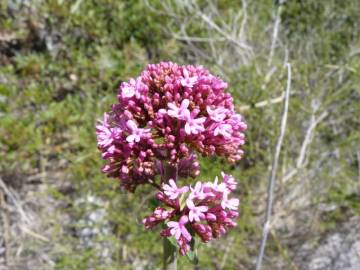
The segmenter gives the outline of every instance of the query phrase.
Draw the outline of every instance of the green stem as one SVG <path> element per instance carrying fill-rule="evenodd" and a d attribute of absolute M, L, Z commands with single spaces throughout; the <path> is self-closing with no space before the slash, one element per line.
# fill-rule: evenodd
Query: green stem
<path fill-rule="evenodd" d="M 177 250 L 175 246 L 171 244 L 171 242 L 165 237 L 164 236 L 163 243 L 163 270 L 177 270 Z M 168 180 L 172 178 L 175 182 L 177 181 L 178 171 L 177 166 L 173 166 L 164 162 L 164 173 L 163 178 L 167 184 Z"/>

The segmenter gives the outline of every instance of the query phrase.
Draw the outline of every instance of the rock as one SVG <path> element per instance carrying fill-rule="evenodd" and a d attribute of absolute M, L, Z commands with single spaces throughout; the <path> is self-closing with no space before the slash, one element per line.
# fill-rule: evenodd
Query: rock
<path fill-rule="evenodd" d="M 340 226 L 333 232 L 328 233 L 323 240 L 316 244 L 310 244 L 308 243 L 304 245 L 295 260 L 299 262 L 297 264 L 303 270 L 360 270 L 360 217 L 355 217 L 344 224 Z"/>
<path fill-rule="evenodd" d="M 81 206 L 86 211 L 82 218 L 76 222 L 76 234 L 79 239 L 80 247 L 85 249 L 87 248 L 91 248 L 96 250 L 100 260 L 106 264 L 111 263 L 112 259 L 112 250 L 110 244 L 107 242 L 100 239 L 111 236 L 111 227 L 109 223 L 106 218 L 106 212 L 105 207 L 106 203 L 102 200 L 92 195 L 89 194 L 76 200 L 75 203 L 77 206 Z"/>

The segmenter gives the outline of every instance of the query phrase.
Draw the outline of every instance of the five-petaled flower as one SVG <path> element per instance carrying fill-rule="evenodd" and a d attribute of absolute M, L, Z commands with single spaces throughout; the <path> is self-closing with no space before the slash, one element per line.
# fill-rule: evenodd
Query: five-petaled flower
<path fill-rule="evenodd" d="M 215 121 L 216 122 L 221 122 L 226 118 L 228 111 L 228 110 L 222 107 L 217 108 L 213 110 L 209 107 L 211 106 L 207 106 L 206 110 L 211 119 Z"/>
<path fill-rule="evenodd" d="M 149 135 L 150 131 L 150 129 L 148 129 L 138 128 L 135 122 L 131 120 L 128 120 L 126 124 L 130 131 L 130 136 L 129 134 L 126 138 L 126 141 L 130 143 L 136 142 L 140 142 L 141 138 L 146 137 Z"/>
<path fill-rule="evenodd" d="M 208 210 L 208 207 L 206 206 L 195 206 L 194 202 L 190 199 L 189 198 L 186 202 L 186 204 L 189 209 L 189 220 L 191 221 L 195 221 L 199 222 L 200 220 L 205 218 L 204 212 L 205 214 Z"/>
<path fill-rule="evenodd" d="M 186 120 L 185 129 L 184 127 L 186 134 L 190 135 L 191 134 L 198 134 L 203 131 L 205 130 L 203 123 L 206 121 L 206 117 L 196 118 L 195 119 L 196 113 L 190 113 L 189 111 L 185 111 L 184 114 L 185 122 Z"/>
<path fill-rule="evenodd" d="M 169 116 L 183 120 L 186 120 L 186 118 L 185 114 L 190 112 L 189 111 L 188 108 L 189 104 L 189 100 L 188 99 L 184 99 L 181 103 L 180 107 L 178 107 L 174 104 L 172 103 L 168 103 L 168 108 L 170 109 L 166 112 Z"/>
<path fill-rule="evenodd" d="M 224 192 L 223 194 L 223 198 L 221 204 L 222 208 L 225 209 L 227 208 L 231 210 L 236 210 L 238 208 L 239 204 L 239 200 L 235 198 L 229 199 L 228 197 L 229 193 L 228 192 Z"/>
<path fill-rule="evenodd" d="M 170 179 L 169 182 L 169 184 L 164 184 L 163 187 L 164 193 L 172 200 L 176 199 L 177 198 L 182 194 L 188 191 L 190 189 L 186 186 L 181 188 L 178 188 L 174 180 L 172 179 Z"/>
<path fill-rule="evenodd" d="M 180 222 L 171 221 L 167 223 L 167 225 L 170 229 L 170 231 L 171 235 L 175 236 L 175 237 L 178 241 L 182 235 L 187 241 L 190 241 L 192 237 L 186 228 L 185 225 L 189 220 L 187 216 L 182 216 L 179 221 Z"/>
<path fill-rule="evenodd" d="M 184 72 L 184 79 L 183 77 L 180 81 L 181 85 L 185 87 L 192 88 L 197 81 L 198 80 L 198 76 L 194 76 L 190 77 L 188 72 L 187 69 L 184 69 L 183 74 Z"/>

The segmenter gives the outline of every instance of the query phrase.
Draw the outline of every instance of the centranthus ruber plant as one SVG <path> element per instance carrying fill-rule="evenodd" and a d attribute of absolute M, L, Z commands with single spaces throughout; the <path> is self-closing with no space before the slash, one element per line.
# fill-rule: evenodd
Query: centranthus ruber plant
<path fill-rule="evenodd" d="M 244 132 L 247 126 L 242 117 L 236 113 L 231 95 L 225 91 L 228 85 L 219 78 L 211 74 L 201 66 L 181 66 L 171 62 L 162 62 L 158 64 L 149 64 L 139 77 L 122 83 L 117 96 L 118 102 L 112 106 L 110 112 L 104 114 L 104 118 L 96 127 L 98 146 L 107 163 L 102 170 L 110 177 L 118 178 L 123 188 L 133 193 L 139 185 L 148 184 L 158 189 L 155 197 L 159 204 L 152 214 L 144 218 L 143 223 L 146 229 L 150 229 L 159 224 L 164 227 L 160 234 L 164 239 L 164 269 L 176 269 L 176 257 L 172 252 L 176 249 L 166 241 L 172 242 L 177 248 L 180 254 L 193 258 L 194 254 L 195 238 L 206 242 L 218 237 L 237 224 L 233 221 L 238 215 L 237 209 L 239 200 L 230 196 L 236 187 L 236 182 L 232 176 L 222 173 L 222 181 L 206 182 L 197 182 L 191 185 L 181 185 L 181 178 L 196 178 L 200 172 L 197 153 L 203 156 L 219 156 L 232 163 L 240 160 L 243 154 L 241 147 L 245 141 Z"/>

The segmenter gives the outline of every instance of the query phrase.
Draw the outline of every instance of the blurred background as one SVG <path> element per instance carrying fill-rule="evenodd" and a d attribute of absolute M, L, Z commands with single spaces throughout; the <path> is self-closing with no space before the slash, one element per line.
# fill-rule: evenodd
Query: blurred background
<path fill-rule="evenodd" d="M 200 264 L 194 268 L 185 258 L 179 259 L 179 269 L 253 269 L 259 249 L 266 204 L 266 189 L 276 142 L 279 136 L 284 94 L 287 78 L 285 63 L 290 62 L 292 67 L 292 83 L 287 127 L 279 162 L 273 215 L 263 269 L 318 269 L 351 270 L 360 269 L 360 82 L 360 2 L 352 0 L 280 0 L 276 1 L 226 0 L 133 0 L 0 0 L 0 269 L 160 269 L 162 248 L 158 231 L 147 232 L 139 222 L 150 212 L 149 204 L 154 192 L 147 187 L 138 189 L 134 195 L 121 191 L 116 179 L 108 179 L 99 171 L 103 163 L 96 145 L 95 123 L 116 99 L 118 84 L 138 74 L 149 63 L 169 60 L 184 64 L 201 64 L 228 82 L 237 107 L 248 123 L 246 153 L 241 161 L 231 166 L 217 158 L 202 160 L 201 179 L 212 179 L 223 170 L 236 176 L 239 182 L 237 194 L 241 202 L 238 226 L 219 240 L 199 247 Z"/>

